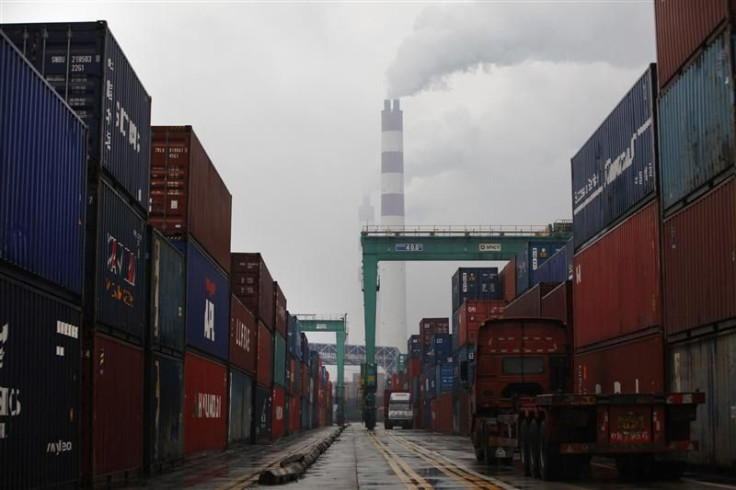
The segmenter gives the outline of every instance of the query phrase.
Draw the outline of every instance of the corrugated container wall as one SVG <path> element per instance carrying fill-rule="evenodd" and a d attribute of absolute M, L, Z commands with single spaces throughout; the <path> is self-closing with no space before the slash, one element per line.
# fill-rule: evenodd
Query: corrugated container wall
<path fill-rule="evenodd" d="M 505 313 L 506 304 L 504 300 L 478 300 L 474 301 L 465 301 L 456 312 L 457 316 L 457 328 L 453 330 L 453 336 L 454 350 L 469 344 L 475 344 L 478 331 L 485 321 L 489 319 L 496 319 L 504 317 Z"/>
<path fill-rule="evenodd" d="M 272 395 L 272 439 L 276 439 L 281 437 L 284 435 L 286 427 L 286 397 L 284 389 L 274 385 Z"/>
<path fill-rule="evenodd" d="M 149 311 L 150 315 L 150 338 L 154 346 L 163 347 L 179 352 L 183 352 L 185 344 L 186 320 L 185 257 L 171 243 L 158 232 L 149 227 L 149 244 L 150 256 L 149 271 L 150 283 L 149 287 L 150 303 Z"/>
<path fill-rule="evenodd" d="M 0 385 L 3 391 L 0 410 L 0 459 L 4 468 L 0 472 L 0 488 L 33 488 L 68 484 L 72 486 L 78 481 L 80 457 L 79 444 L 79 400 L 81 312 L 79 308 L 0 276 Z"/>
<path fill-rule="evenodd" d="M 257 341 L 258 345 L 257 356 L 257 366 L 256 368 L 257 382 L 264 387 L 270 388 L 273 382 L 274 346 L 274 335 L 265 325 L 262 321 L 258 321 L 258 332 Z"/>
<path fill-rule="evenodd" d="M 558 283 L 541 283 L 536 285 L 518 297 L 506 306 L 504 312 L 504 316 L 508 318 L 541 317 L 542 302 L 542 298 L 558 286 Z"/>
<path fill-rule="evenodd" d="M 255 422 L 255 443 L 269 442 L 271 440 L 272 422 L 272 411 L 273 401 L 271 388 L 264 388 L 257 385 L 255 392 L 255 408 L 254 412 Z"/>
<path fill-rule="evenodd" d="M 273 279 L 260 253 L 231 253 L 232 270 L 231 281 L 233 292 L 269 329 L 273 331 L 274 327 L 273 322 L 274 298 Z"/>
<path fill-rule="evenodd" d="M 575 321 L 575 344 L 577 348 L 612 339 L 654 326 L 661 326 L 659 242 L 659 223 L 658 202 L 654 201 L 629 218 L 598 241 L 574 257 L 575 277 L 573 284 L 573 305 Z"/>
<path fill-rule="evenodd" d="M 558 319 L 570 327 L 573 323 L 572 296 L 572 281 L 565 281 L 543 296 L 541 302 L 541 317 L 546 318 L 553 318 Z"/>
<path fill-rule="evenodd" d="M 736 179 L 731 179 L 695 203 L 665 220 L 663 228 L 663 266 L 664 322 L 668 335 L 674 335 L 700 326 L 713 326 L 717 323 L 736 319 L 736 210 Z"/>
<path fill-rule="evenodd" d="M 253 382 L 252 378 L 236 370 L 230 370 L 229 423 L 229 442 L 252 442 L 253 405 Z"/>
<path fill-rule="evenodd" d="M 143 353 L 140 348 L 97 334 L 89 339 L 85 339 L 82 378 L 83 405 L 81 419 L 84 424 L 81 432 L 83 453 L 83 473 L 88 477 L 95 478 L 124 471 L 134 471 L 142 466 L 143 434 Z"/>
<path fill-rule="evenodd" d="M 168 236 L 185 237 L 189 232 L 226 272 L 230 272 L 231 263 L 230 258 L 232 203 L 232 196 L 214 166 L 193 130 L 191 126 L 156 126 L 152 128 L 153 134 L 151 165 L 151 224 Z"/>
<path fill-rule="evenodd" d="M 691 424 L 692 438 L 700 443 L 699 451 L 688 452 L 689 461 L 696 464 L 732 469 L 736 458 L 736 425 L 734 421 L 734 408 L 736 397 L 736 331 L 731 331 L 717 336 L 710 336 L 682 344 L 670 345 L 668 354 L 670 391 L 679 392 L 693 392 L 698 391 L 706 394 L 706 403 L 698 405 L 695 419 Z"/>
<path fill-rule="evenodd" d="M 730 29 L 716 38 L 682 74 L 659 97 L 659 141 L 662 199 L 665 215 L 681 207 L 682 202 L 690 202 L 702 194 L 713 181 L 727 172 L 733 173 L 736 152 L 734 115 L 735 109 L 733 50 L 733 33 Z"/>
<path fill-rule="evenodd" d="M 3 25 L 5 33 L 69 104 L 88 126 L 89 154 L 93 169 L 102 168 L 114 181 L 116 188 L 121 188 L 132 201 L 138 212 L 147 214 L 149 202 L 149 183 L 151 99 L 118 44 L 105 21 L 77 23 L 59 23 Z"/>
<path fill-rule="evenodd" d="M 296 396 L 291 396 L 289 403 L 289 428 L 291 433 L 294 434 L 301 432 L 301 425 L 300 410 L 301 408 L 300 397 Z"/>
<path fill-rule="evenodd" d="M 565 246 L 565 241 L 530 241 L 522 251 L 517 254 L 516 259 L 516 296 L 520 295 L 540 282 L 539 275 L 539 268 L 550 258 Z"/>
<path fill-rule="evenodd" d="M 187 344 L 219 358 L 224 360 L 228 359 L 228 343 L 230 319 L 230 294 L 228 278 L 215 264 L 211 257 L 210 258 L 190 236 L 188 242 L 175 241 L 176 247 L 185 253 L 187 265 L 186 269 L 187 281 Z"/>
<path fill-rule="evenodd" d="M 537 271 L 536 279 L 537 283 L 557 283 L 572 279 L 573 255 L 574 257 L 573 244 L 573 239 L 570 239 L 560 250 L 553 254 L 550 258 L 540 265 Z"/>
<path fill-rule="evenodd" d="M 411 335 L 407 342 L 407 351 L 410 358 L 420 357 L 422 352 L 422 348 L 421 339 L 419 335 Z"/>
<path fill-rule="evenodd" d="M 692 55 L 702 46 L 705 41 L 726 19 L 730 18 L 735 9 L 733 0 L 712 0 L 696 2 L 689 0 L 655 0 L 654 4 L 659 87 L 665 87 L 672 78 L 678 73 Z"/>
<path fill-rule="evenodd" d="M 86 186 L 86 126 L 77 116 L 0 32 L 0 259 L 33 273 L 77 295 L 82 295 Z"/>
<path fill-rule="evenodd" d="M 502 277 L 504 294 L 503 295 L 503 299 L 508 302 L 512 301 L 516 296 L 517 281 L 516 280 L 516 257 L 513 257 L 504 267 L 501 273 Z"/>
<path fill-rule="evenodd" d="M 664 391 L 664 354 L 663 337 L 660 331 L 639 339 L 613 345 L 602 349 L 575 355 L 574 381 L 576 394 L 617 393 L 660 393 Z"/>
<path fill-rule="evenodd" d="M 274 317 L 272 322 L 276 331 L 280 333 L 282 337 L 287 338 L 287 300 L 278 283 L 275 280 L 273 284 L 274 296 Z"/>
<path fill-rule="evenodd" d="M 465 300 L 488 299 L 500 299 L 501 293 L 500 281 L 497 268 L 493 267 L 491 268 L 459 268 L 452 277 L 452 310 L 455 311 Z"/>
<path fill-rule="evenodd" d="M 273 383 L 285 388 L 286 377 L 285 373 L 286 365 L 286 342 L 279 332 L 274 332 L 274 339 L 273 362 Z"/>
<path fill-rule="evenodd" d="M 184 454 L 184 429 L 183 412 L 184 390 L 184 364 L 182 360 L 155 353 L 152 356 L 150 377 L 151 381 L 150 390 L 146 399 L 149 406 L 150 419 L 148 435 L 145 439 L 149 445 L 148 452 L 149 456 L 148 460 L 150 467 L 181 459 Z"/>
<path fill-rule="evenodd" d="M 89 303 L 88 320 L 108 326 L 139 339 L 144 336 L 147 313 L 146 230 L 146 223 L 108 184 L 102 183 L 95 198 L 99 201 L 97 222 L 98 224 L 95 250 L 89 250 L 93 245 L 89 241 L 87 255 L 90 261 L 94 260 L 94 267 L 89 269 L 90 274 L 93 270 L 96 276 L 87 278 L 88 284 L 84 287 L 90 290 L 85 298 Z"/>
<path fill-rule="evenodd" d="M 300 361 L 302 360 L 302 337 L 301 339 L 302 328 L 301 324 L 295 315 L 288 315 L 287 330 L 287 346 L 288 352 L 294 356 Z"/>
<path fill-rule="evenodd" d="M 223 365 L 211 361 L 187 351 L 185 358 L 184 367 L 185 371 L 184 426 L 184 450 L 187 455 L 198 452 L 209 450 L 218 450 L 224 448 L 227 440 L 226 413 L 228 405 L 227 394 L 227 370 Z"/>
<path fill-rule="evenodd" d="M 422 318 L 420 321 L 420 337 L 423 348 L 424 351 L 428 350 L 432 335 L 439 333 L 450 333 L 449 328 L 449 318 Z"/>
<path fill-rule="evenodd" d="M 258 325 L 254 315 L 249 311 L 235 295 L 231 295 L 231 311 L 229 353 L 229 359 L 231 363 L 249 374 L 254 374 L 256 370 L 257 350 L 257 341 Z"/>
<path fill-rule="evenodd" d="M 656 192 L 655 172 L 657 167 L 655 147 L 657 130 L 654 114 L 656 87 L 656 65 L 651 65 L 572 159 L 572 195 L 574 243 L 576 250 L 635 209 L 652 196 Z"/>

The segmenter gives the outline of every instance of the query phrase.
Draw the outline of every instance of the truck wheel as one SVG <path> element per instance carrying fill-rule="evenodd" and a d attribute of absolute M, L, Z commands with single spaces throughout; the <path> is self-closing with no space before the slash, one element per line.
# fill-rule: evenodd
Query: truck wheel
<path fill-rule="evenodd" d="M 553 480 L 557 477 L 561 461 L 557 449 L 554 444 L 548 440 L 547 427 L 546 420 L 543 420 L 539 426 L 538 445 L 539 459 L 538 457 L 540 477 L 547 482 Z"/>
<path fill-rule="evenodd" d="M 520 457 L 523 470 L 525 476 L 531 476 L 530 451 L 529 428 L 529 419 L 524 419 L 521 425 L 519 442 L 520 446 Z"/>
<path fill-rule="evenodd" d="M 485 463 L 485 452 L 483 448 L 474 447 L 475 452 L 475 456 L 477 461 L 481 463 Z"/>
<path fill-rule="evenodd" d="M 533 477 L 540 477 L 539 450 L 539 426 L 537 420 L 535 419 L 530 422 L 529 427 L 528 439 L 530 443 L 529 446 L 529 450 L 530 472 Z"/>

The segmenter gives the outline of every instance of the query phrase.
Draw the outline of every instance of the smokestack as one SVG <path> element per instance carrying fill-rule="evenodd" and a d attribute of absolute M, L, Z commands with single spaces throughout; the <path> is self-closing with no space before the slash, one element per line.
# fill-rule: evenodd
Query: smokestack
<path fill-rule="evenodd" d="M 385 100 L 382 116 L 381 179 L 381 225 L 397 229 L 403 229 L 405 223 L 404 188 L 403 125 L 403 113 L 400 108 L 399 100 L 395 99 L 392 106 L 391 100 Z M 406 313 L 406 283 L 405 264 L 401 262 L 382 262 L 379 270 L 381 287 L 378 299 L 378 325 L 376 336 L 378 345 L 399 347 L 403 352 L 407 338 Z"/>

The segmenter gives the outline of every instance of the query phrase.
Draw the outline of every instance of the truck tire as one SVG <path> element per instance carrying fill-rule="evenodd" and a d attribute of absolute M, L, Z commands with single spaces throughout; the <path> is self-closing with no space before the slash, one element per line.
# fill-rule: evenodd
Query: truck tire
<path fill-rule="evenodd" d="M 542 420 L 539 426 L 538 445 L 539 459 L 538 457 L 540 477 L 546 481 L 555 480 L 558 476 L 561 464 L 561 459 L 558 451 L 556 445 L 548 440 L 547 427 L 546 420 Z"/>
<path fill-rule="evenodd" d="M 525 476 L 531 476 L 530 450 L 529 427 L 529 419 L 524 419 L 521 424 L 519 442 L 520 457 L 523 470 Z"/>
<path fill-rule="evenodd" d="M 537 419 L 533 419 L 529 424 L 529 431 L 528 435 L 530 444 L 529 445 L 529 450 L 530 472 L 533 477 L 540 477 L 539 450 L 539 427 Z"/>

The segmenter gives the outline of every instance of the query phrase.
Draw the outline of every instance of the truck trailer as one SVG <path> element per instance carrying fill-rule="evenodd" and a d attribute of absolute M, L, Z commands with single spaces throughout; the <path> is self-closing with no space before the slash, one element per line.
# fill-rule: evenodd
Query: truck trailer
<path fill-rule="evenodd" d="M 588 395 L 571 394 L 572 380 L 572 350 L 565 324 L 558 320 L 539 318 L 508 318 L 486 321 L 478 333 L 475 355 L 475 375 L 471 389 L 472 419 L 471 436 L 477 460 L 490 464 L 511 464 L 515 451 L 519 451 L 525 475 L 550 480 L 575 477 L 588 470 L 592 456 L 613 457 L 622 478 L 633 479 L 652 477 L 678 477 L 682 472 L 687 451 L 698 450 L 698 442 L 690 440 L 690 424 L 695 418 L 697 405 L 706 402 L 704 393 L 663 393 L 641 394 L 616 393 Z M 466 371 L 461 367 L 461 379 Z M 637 362 L 633 359 L 621 362 Z"/>

